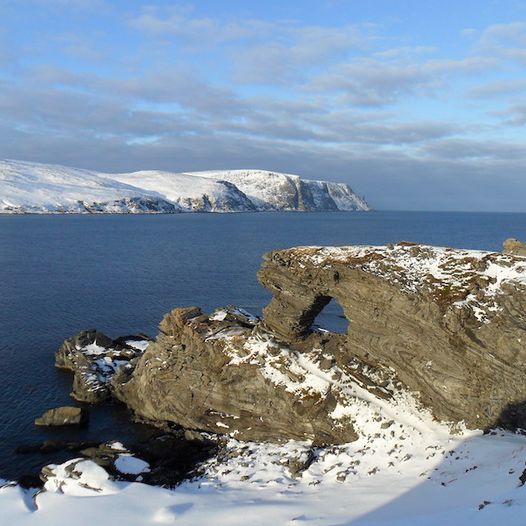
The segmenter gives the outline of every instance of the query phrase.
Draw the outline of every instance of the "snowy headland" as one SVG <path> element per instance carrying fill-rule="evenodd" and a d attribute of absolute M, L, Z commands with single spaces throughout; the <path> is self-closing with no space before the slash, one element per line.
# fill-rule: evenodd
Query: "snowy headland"
<path fill-rule="evenodd" d="M 232 170 L 180 173 L 157 171 L 142 171 L 130 173 L 113 174 L 46 164 L 9 160 L 2 160 L 0 164 L 0 213 L 109 213 L 114 214 L 143 213 L 218 212 L 295 211 L 344 211 L 369 210 L 368 204 L 345 183 L 306 180 L 295 175 L 259 170 Z"/>

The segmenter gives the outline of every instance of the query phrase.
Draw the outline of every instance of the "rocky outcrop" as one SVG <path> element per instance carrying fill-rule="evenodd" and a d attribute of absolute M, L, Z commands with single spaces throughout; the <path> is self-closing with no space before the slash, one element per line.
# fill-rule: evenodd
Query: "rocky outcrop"
<path fill-rule="evenodd" d="M 38 426 L 53 426 L 76 425 L 82 425 L 87 423 L 88 419 L 88 415 L 86 411 L 78 407 L 64 406 L 47 410 L 41 416 L 36 418 L 34 423 Z"/>
<path fill-rule="evenodd" d="M 510 238 L 503 243 L 504 252 L 507 253 L 520 256 L 526 256 L 526 244 L 516 239 Z"/>
<path fill-rule="evenodd" d="M 123 368 L 112 380 L 113 392 L 141 417 L 153 421 L 170 421 L 186 428 L 230 435 L 242 440 L 312 440 L 316 443 L 339 443 L 353 441 L 357 436 L 350 421 L 343 420 L 336 410 L 343 394 L 334 387 L 344 374 L 333 364 L 320 365 L 325 353 L 320 347 L 302 355 L 297 351 L 282 344 L 269 332 L 264 330 L 257 319 L 238 309 L 222 309 L 208 316 L 195 308 L 176 308 L 166 315 L 160 325 L 161 333 L 139 360 L 133 374 L 127 375 Z"/>
<path fill-rule="evenodd" d="M 55 363 L 56 367 L 68 369 L 74 373 L 72 397 L 79 401 L 89 403 L 98 403 L 110 397 L 109 383 L 112 376 L 121 368 L 132 368 L 133 361 L 141 355 L 149 343 L 149 338 L 143 335 L 126 336 L 113 340 L 104 334 L 95 330 L 88 330 L 66 340 L 64 342 L 55 355 Z"/>
<path fill-rule="evenodd" d="M 206 314 L 196 307 L 173 309 L 160 323 L 161 332 L 143 353 L 131 348 L 127 338 L 113 341 L 93 330 L 66 341 L 57 355 L 57 364 L 75 369 L 75 397 L 101 399 L 111 394 L 127 404 L 138 417 L 161 426 L 170 423 L 184 428 L 226 435 L 242 440 L 265 441 L 305 440 L 318 444 L 342 444 L 363 436 L 386 433 L 407 404 L 424 404 L 438 420 L 462 422 L 475 429 L 497 425 L 511 428 L 526 427 L 526 259 L 517 255 L 425 246 L 404 242 L 391 246 L 305 247 L 267 253 L 257 277 L 274 295 L 261 320 L 240 309 L 230 307 Z M 335 334 L 314 325 L 315 318 L 333 298 L 341 305 L 349 324 L 346 334 Z"/>
<path fill-rule="evenodd" d="M 314 319 L 333 297 L 342 307 L 349 324 L 343 347 L 345 356 L 391 368 L 406 386 L 420 394 L 420 399 L 440 419 L 466 422 L 468 426 L 478 428 L 499 424 L 526 427 L 526 418 L 520 418 L 520 411 L 504 412 L 511 402 L 521 405 L 526 399 L 526 259 L 512 255 L 421 246 L 409 243 L 383 247 L 306 247 L 273 252 L 265 256 L 258 278 L 273 293 L 273 299 L 264 310 L 264 321 L 267 327 L 288 343 L 308 338 Z"/>

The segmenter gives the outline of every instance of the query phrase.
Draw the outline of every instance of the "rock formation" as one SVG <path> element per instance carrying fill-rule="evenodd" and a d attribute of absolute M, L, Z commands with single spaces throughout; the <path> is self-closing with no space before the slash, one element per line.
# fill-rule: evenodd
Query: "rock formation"
<path fill-rule="evenodd" d="M 267 254 L 258 275 L 260 281 L 273 293 L 273 299 L 264 310 L 264 323 L 287 342 L 306 337 L 316 316 L 333 297 L 342 306 L 349 324 L 344 346 L 346 356 L 389 367 L 406 386 L 420 394 L 421 401 L 440 419 L 466 422 L 469 427 L 479 428 L 496 424 L 509 402 L 520 403 L 526 399 L 526 259 L 512 255 L 421 246 L 410 243 L 384 247 L 298 248 Z M 516 414 L 500 424 L 525 426 L 526 422 L 516 422 Z"/>
<path fill-rule="evenodd" d="M 307 439 L 319 443 L 340 443 L 354 440 L 357 436 L 350 422 L 340 425 L 334 412 L 337 406 L 339 393 L 331 389 L 335 377 L 341 378 L 342 374 L 331 362 L 321 370 L 324 352 L 319 348 L 302 356 L 274 339 L 272 334 L 261 329 L 257 319 L 238 309 L 219 310 L 211 315 L 203 314 L 199 308 L 176 308 L 166 315 L 160 325 L 161 332 L 139 361 L 131 376 L 123 369 L 111 380 L 114 393 L 140 416 L 149 420 L 174 422 L 186 428 L 229 434 L 243 440 L 260 440 Z"/>
<path fill-rule="evenodd" d="M 86 411 L 78 407 L 65 406 L 61 407 L 50 409 L 45 412 L 39 417 L 36 418 L 34 423 L 38 426 L 53 426 L 76 425 L 81 425 L 87 423 L 88 415 Z"/>
<path fill-rule="evenodd" d="M 526 244 L 516 239 L 510 238 L 503 243 L 504 252 L 510 254 L 522 256 L 526 256 Z"/>
<path fill-rule="evenodd" d="M 166 421 L 190 429 L 229 435 L 242 440 L 271 441 L 294 439 L 311 441 L 316 444 L 343 443 L 356 439 L 363 430 L 356 428 L 356 416 L 367 414 L 382 431 L 393 424 L 393 407 L 410 391 L 441 420 L 464 423 L 473 428 L 485 428 L 496 424 L 513 428 L 526 426 L 526 258 L 517 255 L 433 247 L 404 242 L 386 247 L 357 246 L 336 248 L 304 247 L 267 253 L 257 277 L 274 295 L 261 320 L 233 307 L 206 314 L 196 307 L 174 309 L 162 319 L 159 336 L 144 351 L 129 358 L 125 366 L 116 366 L 96 384 L 128 405 L 139 417 L 160 424 Z M 59 365 L 70 364 L 80 378 L 76 382 L 90 387 L 74 389 L 97 400 L 90 380 L 100 364 L 85 360 L 90 341 L 107 350 L 117 348 L 114 341 L 105 342 L 98 332 L 67 341 L 56 359 Z M 349 324 L 347 334 L 335 334 L 312 325 L 316 317 L 333 297 L 342 307 Z"/>
<path fill-rule="evenodd" d="M 131 368 L 133 360 L 141 354 L 148 345 L 149 340 L 145 335 L 126 336 L 113 340 L 104 334 L 95 330 L 88 330 L 66 340 L 64 342 L 55 355 L 55 365 L 60 368 L 68 369 L 74 372 L 73 389 L 71 396 L 80 402 L 95 403 L 105 400 L 110 396 L 109 387 L 109 381 L 118 368 Z"/>

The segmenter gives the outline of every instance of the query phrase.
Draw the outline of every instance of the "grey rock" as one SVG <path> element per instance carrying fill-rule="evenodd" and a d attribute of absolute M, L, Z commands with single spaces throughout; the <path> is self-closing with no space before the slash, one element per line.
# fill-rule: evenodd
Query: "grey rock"
<path fill-rule="evenodd" d="M 82 425 L 87 423 L 88 419 L 88 415 L 86 411 L 78 407 L 64 406 L 47 410 L 39 417 L 35 419 L 35 425 L 40 426 L 54 426 L 77 425 Z"/>

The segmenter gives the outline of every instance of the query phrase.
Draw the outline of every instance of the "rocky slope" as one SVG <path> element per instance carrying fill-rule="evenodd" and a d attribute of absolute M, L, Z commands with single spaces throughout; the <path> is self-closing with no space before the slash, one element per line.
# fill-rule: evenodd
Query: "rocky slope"
<path fill-rule="evenodd" d="M 304 180 L 296 176 L 253 170 L 237 172 L 221 171 L 215 172 L 176 173 L 156 171 L 143 171 L 131 173 L 111 174 L 71 168 L 62 166 L 7 160 L 0 162 L 0 213 L 152 213 L 280 211 L 303 211 L 369 210 L 367 203 L 353 193 L 347 184 Z"/>
<path fill-rule="evenodd" d="M 305 180 L 296 175 L 287 174 L 258 170 L 226 170 L 221 171 L 190 172 L 191 175 L 231 182 L 248 196 L 255 206 L 262 210 L 314 211 L 359 210 L 369 210 L 367 203 L 353 192 L 348 184 L 320 181 Z"/>

